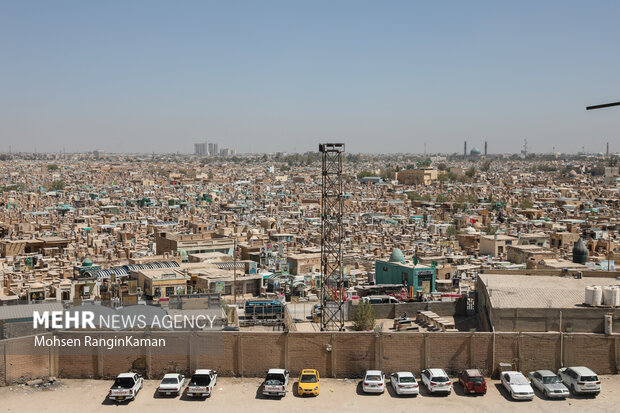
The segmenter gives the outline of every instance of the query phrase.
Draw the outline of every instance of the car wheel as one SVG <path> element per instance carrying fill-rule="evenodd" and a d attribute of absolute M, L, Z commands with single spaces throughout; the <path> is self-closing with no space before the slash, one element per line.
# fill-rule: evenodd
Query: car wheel
<path fill-rule="evenodd" d="M 544 394 L 545 398 L 549 399 L 550 398 L 548 390 L 544 390 Z"/>

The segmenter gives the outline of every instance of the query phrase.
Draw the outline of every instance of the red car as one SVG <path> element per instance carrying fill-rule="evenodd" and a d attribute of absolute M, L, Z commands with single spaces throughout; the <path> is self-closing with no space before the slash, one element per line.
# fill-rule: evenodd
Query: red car
<path fill-rule="evenodd" d="M 468 369 L 462 371 L 459 375 L 459 381 L 463 388 L 466 393 L 486 394 L 487 388 L 486 382 L 484 377 L 479 370 L 475 369 Z"/>

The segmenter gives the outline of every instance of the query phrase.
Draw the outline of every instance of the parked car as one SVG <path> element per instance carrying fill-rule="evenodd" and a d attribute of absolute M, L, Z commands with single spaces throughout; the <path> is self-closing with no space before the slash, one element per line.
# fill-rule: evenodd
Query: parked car
<path fill-rule="evenodd" d="M 445 393 L 450 394 L 452 390 L 452 384 L 446 372 L 442 369 L 426 369 L 421 372 L 421 378 L 423 383 L 431 393 Z"/>
<path fill-rule="evenodd" d="M 313 395 L 318 396 L 319 392 L 320 379 L 318 370 L 312 369 L 303 369 L 300 374 L 297 385 L 298 394 L 301 396 L 304 395 Z"/>
<path fill-rule="evenodd" d="M 385 376 L 383 372 L 379 370 L 367 370 L 365 374 L 364 379 L 362 385 L 362 390 L 367 393 L 383 393 L 385 390 Z"/>
<path fill-rule="evenodd" d="M 586 367 L 582 366 L 578 367 L 559 368 L 558 375 L 564 384 L 575 394 L 592 394 L 596 395 L 600 393 L 601 389 L 601 383 L 596 373 Z"/>
<path fill-rule="evenodd" d="M 388 303 L 393 304 L 397 304 L 401 302 L 396 298 L 392 296 L 384 295 L 376 295 L 374 296 L 368 296 L 362 297 L 362 301 L 367 302 L 371 304 L 384 304 Z"/>
<path fill-rule="evenodd" d="M 487 389 L 487 385 L 484 377 L 479 370 L 475 369 L 467 369 L 462 371 L 459 375 L 459 381 L 463 388 L 466 393 L 486 394 Z"/>
<path fill-rule="evenodd" d="M 501 382 L 502 384 L 510 394 L 513 399 L 518 400 L 533 400 L 534 396 L 534 391 L 526 377 L 522 373 L 515 371 L 509 371 L 501 373 Z"/>
<path fill-rule="evenodd" d="M 185 382 L 185 376 L 181 374 L 176 373 L 172 374 L 165 374 L 158 387 L 158 394 L 163 395 L 172 395 L 170 394 L 180 395 Z"/>
<path fill-rule="evenodd" d="M 136 373 L 122 373 L 118 375 L 109 391 L 108 398 L 117 402 L 128 400 L 134 400 L 137 394 L 143 386 L 143 377 Z"/>
<path fill-rule="evenodd" d="M 413 373 L 409 372 L 395 372 L 390 375 L 390 381 L 393 388 L 396 394 L 401 395 L 412 395 L 417 396 L 419 393 L 419 385 Z"/>
<path fill-rule="evenodd" d="M 190 379 L 187 389 L 187 395 L 191 397 L 207 397 L 211 395 L 213 389 L 217 382 L 217 373 L 215 370 L 207 369 L 199 369 L 195 370 Z"/>
<path fill-rule="evenodd" d="M 282 369 L 270 369 L 267 373 L 266 378 L 263 384 L 262 389 L 262 394 L 265 396 L 285 396 L 289 381 L 289 371 Z"/>
<path fill-rule="evenodd" d="M 548 398 L 566 398 L 569 394 L 568 388 L 564 385 L 556 374 L 548 370 L 538 370 L 529 373 L 528 376 L 533 387 L 537 388 Z"/>

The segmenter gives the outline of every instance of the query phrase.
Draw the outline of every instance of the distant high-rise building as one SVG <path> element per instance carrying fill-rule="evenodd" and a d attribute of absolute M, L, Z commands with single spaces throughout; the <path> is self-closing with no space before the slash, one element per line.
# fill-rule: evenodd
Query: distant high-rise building
<path fill-rule="evenodd" d="M 207 144 L 205 143 L 195 143 L 194 146 L 194 154 L 197 155 L 202 156 L 207 155 Z"/>
<path fill-rule="evenodd" d="M 211 156 L 218 156 L 219 154 L 218 144 L 216 143 L 208 143 L 208 155 Z"/>

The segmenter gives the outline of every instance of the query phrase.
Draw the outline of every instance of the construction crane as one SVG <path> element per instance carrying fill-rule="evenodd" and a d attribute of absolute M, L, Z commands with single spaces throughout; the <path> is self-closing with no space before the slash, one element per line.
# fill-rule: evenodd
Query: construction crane
<path fill-rule="evenodd" d="M 609 103 L 591 106 L 586 107 L 586 110 L 590 110 L 599 109 L 616 106 L 620 106 L 620 102 L 612 102 L 614 103 Z"/>

